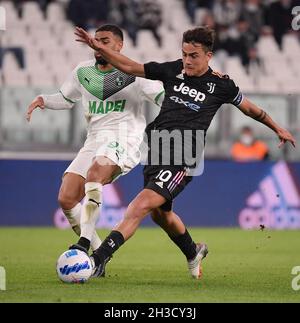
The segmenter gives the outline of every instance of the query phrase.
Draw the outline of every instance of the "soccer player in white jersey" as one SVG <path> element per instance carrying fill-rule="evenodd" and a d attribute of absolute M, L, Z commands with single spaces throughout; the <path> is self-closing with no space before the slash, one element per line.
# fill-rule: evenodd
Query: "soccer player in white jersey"
<path fill-rule="evenodd" d="M 95 226 L 98 219 L 100 207 L 102 203 L 102 189 L 103 185 L 110 183 L 120 176 L 126 174 L 140 162 L 139 146 L 142 141 L 146 122 L 141 109 L 145 100 L 151 101 L 159 105 L 162 101 L 164 90 L 161 82 L 153 81 L 129 75 L 114 68 L 101 57 L 100 53 L 96 51 L 95 55 L 96 61 L 87 61 L 78 65 L 62 86 L 59 93 L 51 95 L 41 95 L 34 99 L 28 109 L 26 120 L 30 121 L 32 112 L 37 108 L 45 108 L 57 110 L 66 109 L 71 109 L 76 101 L 82 99 L 88 124 L 88 134 L 84 145 L 65 172 L 60 190 L 58 199 L 64 213 L 76 234 L 80 236 L 79 242 L 71 247 L 88 252 L 90 245 L 93 251 L 100 247 L 101 241 L 95 230 Z M 120 53 L 123 45 L 123 34 L 119 27 L 112 25 L 103 25 L 95 32 L 95 38 L 105 46 Z M 79 202 L 86 196 L 83 206 Z"/>

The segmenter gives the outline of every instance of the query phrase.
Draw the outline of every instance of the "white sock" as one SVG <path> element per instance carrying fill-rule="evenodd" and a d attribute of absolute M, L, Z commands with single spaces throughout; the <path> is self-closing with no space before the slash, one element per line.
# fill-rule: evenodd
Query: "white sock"
<path fill-rule="evenodd" d="M 73 230 L 79 237 L 81 233 L 80 224 L 81 212 L 82 206 L 79 202 L 75 207 L 70 210 L 63 210 L 64 213 L 69 222 L 72 227 Z M 93 251 L 94 251 L 99 248 L 102 242 L 97 233 L 95 229 L 94 231 L 91 242 L 91 247 Z"/>
<path fill-rule="evenodd" d="M 85 194 L 86 194 L 84 203 L 82 207 L 81 217 L 80 221 L 81 233 L 80 237 L 83 237 L 91 241 L 96 224 L 99 217 L 99 210 L 101 206 L 102 202 L 102 184 L 95 182 L 89 182 L 85 184 Z"/>

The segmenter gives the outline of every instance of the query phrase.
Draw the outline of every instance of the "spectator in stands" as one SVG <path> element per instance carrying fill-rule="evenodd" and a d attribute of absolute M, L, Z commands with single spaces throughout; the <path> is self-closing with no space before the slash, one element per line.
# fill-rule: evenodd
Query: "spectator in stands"
<path fill-rule="evenodd" d="M 293 17 L 291 13 L 293 7 L 300 5 L 300 0 L 278 0 L 280 1 L 273 2 L 270 6 L 268 12 L 268 21 L 273 30 L 274 37 L 280 49 L 282 49 L 282 39 L 284 34 L 288 33 L 292 29 L 291 25 Z"/>
<path fill-rule="evenodd" d="M 196 17 L 195 16 L 197 9 L 200 8 L 207 9 L 209 12 L 213 7 L 214 1 L 208 0 L 184 0 L 184 6 L 189 17 L 190 17 L 192 25 L 193 24 L 197 24 L 197 22 L 195 20 Z"/>
<path fill-rule="evenodd" d="M 213 8 L 213 14 L 217 25 L 228 28 L 233 27 L 240 17 L 241 13 L 241 5 L 239 1 L 237 0 L 217 0 L 214 5 Z"/>
<path fill-rule="evenodd" d="M 185 8 L 187 13 L 190 18 L 192 24 L 195 24 L 195 14 L 198 7 L 198 0 L 184 0 L 184 2 Z"/>
<path fill-rule="evenodd" d="M 139 18 L 138 20 L 139 24 L 139 30 L 143 29 L 150 30 L 153 34 L 153 35 L 157 42 L 159 47 L 163 46 L 162 45 L 161 35 L 159 34 L 158 29 L 161 26 L 162 22 L 162 10 L 161 5 L 156 1 L 158 0 L 141 0 L 137 2 L 138 7 L 137 8 L 137 14 Z"/>
<path fill-rule="evenodd" d="M 198 4 L 200 8 L 205 8 L 209 10 L 212 10 L 213 6 L 215 1 L 213 0 L 198 0 Z"/>
<path fill-rule="evenodd" d="M 137 43 L 138 21 L 137 10 L 138 3 L 136 2 L 139 0 L 110 0 L 110 9 L 109 20 L 119 25 L 126 30 L 133 43 L 135 47 Z"/>
<path fill-rule="evenodd" d="M 87 1 L 77 0 L 70 0 L 67 10 L 67 14 L 68 18 L 72 21 L 74 25 L 85 29 L 96 28 L 97 26 L 107 22 L 108 12 L 109 14 L 109 9 L 108 0 L 91 0 Z"/>
<path fill-rule="evenodd" d="M 254 161 L 265 160 L 269 158 L 269 150 L 267 146 L 264 142 L 255 139 L 252 128 L 246 126 L 241 129 L 240 136 L 238 141 L 234 143 L 231 149 L 231 155 L 234 160 L 239 162 Z"/>
<path fill-rule="evenodd" d="M 215 30 L 215 36 L 214 49 L 214 53 L 216 54 L 218 50 L 227 50 L 227 39 L 228 41 L 227 31 L 223 32 L 225 30 L 216 25 L 216 23 L 214 17 L 211 12 L 209 12 L 204 16 L 203 21 L 203 25 L 213 29 Z"/>
<path fill-rule="evenodd" d="M 248 22 L 244 19 L 240 19 L 234 28 L 231 28 L 228 33 L 229 37 L 227 47 L 227 49 L 230 55 L 238 55 L 241 59 L 242 64 L 244 65 L 247 70 L 250 60 L 249 54 L 251 49 L 255 47 L 256 41 L 255 37 L 250 31 L 250 26 Z"/>
<path fill-rule="evenodd" d="M 261 33 L 262 28 L 264 24 L 264 11 L 260 0 L 246 0 L 244 4 L 243 4 L 241 16 L 249 25 L 249 31 L 253 36 L 257 41 Z"/>
<path fill-rule="evenodd" d="M 107 0 L 92 0 L 91 3 L 92 14 L 91 17 L 91 22 L 92 28 L 97 28 L 97 26 L 105 24 L 108 20 L 109 10 L 109 1 Z"/>
<path fill-rule="evenodd" d="M 88 21 L 89 19 L 89 11 L 87 3 L 85 1 L 77 0 L 70 0 L 69 4 L 67 8 L 67 15 L 68 19 L 72 21 L 74 25 L 82 28 L 89 29 Z"/>

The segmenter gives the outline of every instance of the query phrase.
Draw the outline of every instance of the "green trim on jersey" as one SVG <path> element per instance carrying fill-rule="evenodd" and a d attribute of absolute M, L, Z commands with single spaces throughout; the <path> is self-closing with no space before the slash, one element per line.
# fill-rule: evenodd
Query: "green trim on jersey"
<path fill-rule="evenodd" d="M 77 74 L 79 81 L 86 90 L 93 95 L 101 100 L 103 100 L 103 99 L 104 76 L 95 66 L 89 66 L 87 67 L 80 67 L 77 72 Z"/>
<path fill-rule="evenodd" d="M 159 106 L 159 103 L 158 102 L 160 98 L 165 92 L 164 90 L 158 94 L 157 95 L 154 100 L 155 104 Z"/>
<path fill-rule="evenodd" d="M 81 85 L 91 94 L 95 97 L 103 101 L 120 91 L 135 81 L 136 77 L 122 72 L 116 69 L 105 72 L 100 71 L 95 65 L 92 66 L 80 67 L 77 72 L 78 79 Z"/>
<path fill-rule="evenodd" d="M 76 102 L 74 101 L 73 101 L 70 99 L 64 96 L 64 94 L 60 91 L 59 91 L 65 100 L 70 103 L 74 104 Z"/>

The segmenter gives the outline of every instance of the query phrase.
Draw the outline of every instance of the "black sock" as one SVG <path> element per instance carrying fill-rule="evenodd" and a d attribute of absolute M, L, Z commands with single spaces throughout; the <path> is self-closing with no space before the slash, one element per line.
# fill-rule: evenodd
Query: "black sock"
<path fill-rule="evenodd" d="M 78 242 L 79 245 L 83 247 L 87 250 L 89 250 L 90 246 L 90 241 L 87 239 L 83 237 L 80 237 L 79 241 Z"/>
<path fill-rule="evenodd" d="M 98 249 L 94 252 L 95 265 L 97 266 L 106 259 L 112 256 L 113 253 L 118 250 L 121 245 L 125 242 L 123 235 L 118 231 L 112 231 L 102 243 Z"/>
<path fill-rule="evenodd" d="M 196 245 L 192 239 L 189 233 L 186 228 L 186 230 L 185 233 L 181 235 L 177 236 L 169 236 L 174 243 L 179 247 L 188 260 L 195 258 L 196 254 Z"/>

